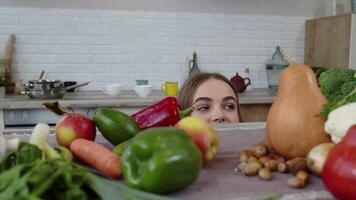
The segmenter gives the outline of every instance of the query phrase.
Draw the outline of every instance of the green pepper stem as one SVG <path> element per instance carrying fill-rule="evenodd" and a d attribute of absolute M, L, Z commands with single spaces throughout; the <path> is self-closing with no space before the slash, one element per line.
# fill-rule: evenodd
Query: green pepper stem
<path fill-rule="evenodd" d="M 179 113 L 180 119 L 181 119 L 188 116 L 194 111 L 194 107 L 189 107 L 191 108 L 188 108 L 184 110 L 180 110 L 178 111 Z"/>

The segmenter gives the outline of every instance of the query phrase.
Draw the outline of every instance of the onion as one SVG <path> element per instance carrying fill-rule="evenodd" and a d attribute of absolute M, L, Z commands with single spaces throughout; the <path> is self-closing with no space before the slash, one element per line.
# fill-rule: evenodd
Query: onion
<path fill-rule="evenodd" d="M 330 150 L 335 144 L 333 143 L 323 143 L 316 146 L 308 153 L 307 158 L 307 163 L 309 170 L 315 174 L 320 175 L 322 175 L 321 174 L 325 161 Z"/>

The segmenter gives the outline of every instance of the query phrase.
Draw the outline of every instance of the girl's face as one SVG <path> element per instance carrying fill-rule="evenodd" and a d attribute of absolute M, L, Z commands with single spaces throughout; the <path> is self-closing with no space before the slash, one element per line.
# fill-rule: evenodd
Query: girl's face
<path fill-rule="evenodd" d="M 211 78 L 201 84 L 198 88 L 193 98 L 193 102 L 194 110 L 191 116 L 197 117 L 206 121 L 210 123 L 229 123 L 238 122 L 239 120 L 237 109 L 238 109 L 236 96 L 232 88 L 228 84 L 223 81 Z"/>

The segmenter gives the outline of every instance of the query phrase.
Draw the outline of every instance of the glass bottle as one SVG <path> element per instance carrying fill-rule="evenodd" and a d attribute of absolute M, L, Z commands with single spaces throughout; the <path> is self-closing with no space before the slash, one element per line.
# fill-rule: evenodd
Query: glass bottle
<path fill-rule="evenodd" d="M 195 74 L 200 72 L 200 70 L 198 66 L 197 59 L 197 55 L 195 51 L 193 54 L 193 59 L 189 61 L 189 76 L 191 76 Z"/>
<path fill-rule="evenodd" d="M 276 50 L 272 56 L 272 59 L 268 60 L 266 64 L 267 78 L 269 88 L 273 89 L 277 89 L 278 81 L 279 76 L 282 71 L 289 65 L 289 62 L 285 59 L 284 59 L 279 46 L 278 47 L 277 45 Z"/>

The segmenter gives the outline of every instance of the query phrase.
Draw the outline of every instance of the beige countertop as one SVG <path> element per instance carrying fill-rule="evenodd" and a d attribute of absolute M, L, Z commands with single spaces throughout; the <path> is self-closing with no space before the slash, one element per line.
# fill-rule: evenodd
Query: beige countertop
<path fill-rule="evenodd" d="M 138 107 L 147 106 L 152 104 L 156 102 L 165 97 L 163 93 L 159 90 L 154 90 L 148 97 L 144 98 L 139 97 L 134 91 L 130 90 L 124 90 L 119 96 L 115 97 L 108 96 L 104 95 L 101 91 L 81 91 L 70 93 L 66 93 L 62 99 L 54 99 L 57 101 L 63 106 L 82 107 L 134 107 Z M 26 95 L 6 95 L 4 99 L 0 99 L 0 109 L 30 109 L 43 108 L 42 104 L 44 100 L 38 99 L 31 99 Z M 267 89 L 254 89 L 240 94 L 239 97 L 240 104 L 268 104 L 272 103 L 275 97 L 275 92 L 270 90 L 266 88 Z"/>

